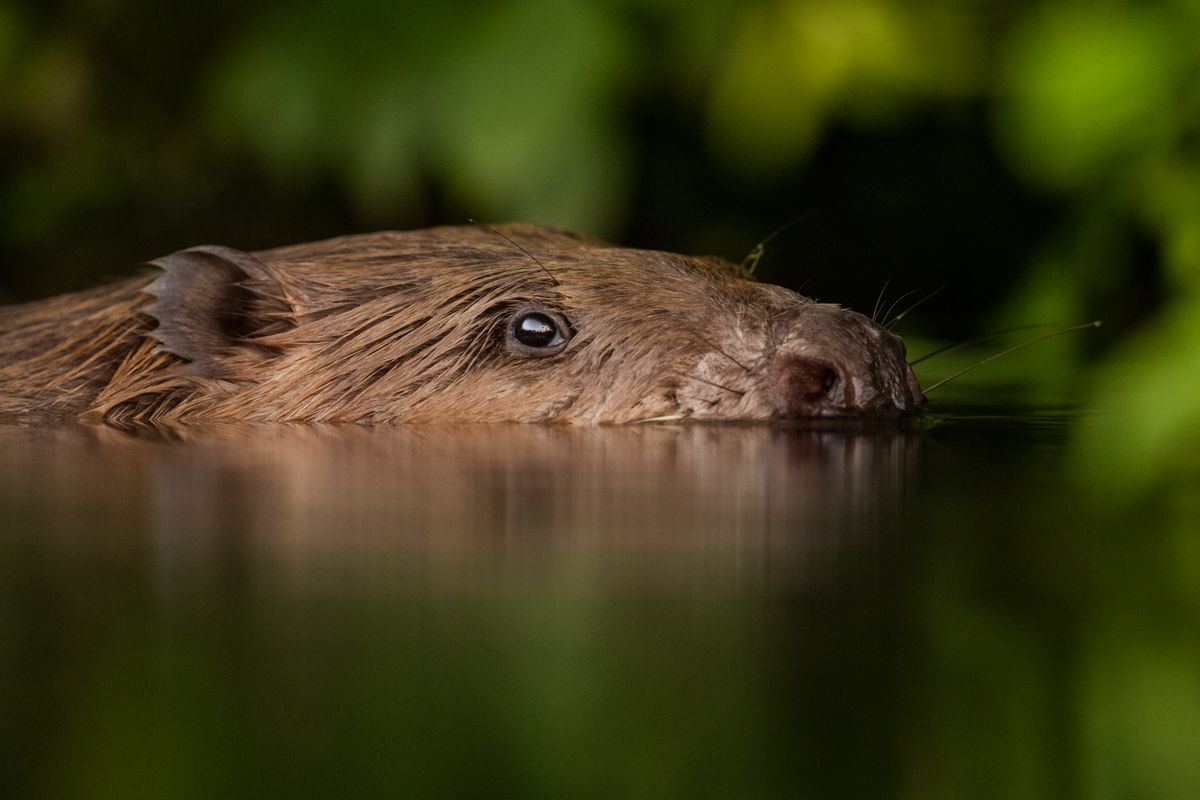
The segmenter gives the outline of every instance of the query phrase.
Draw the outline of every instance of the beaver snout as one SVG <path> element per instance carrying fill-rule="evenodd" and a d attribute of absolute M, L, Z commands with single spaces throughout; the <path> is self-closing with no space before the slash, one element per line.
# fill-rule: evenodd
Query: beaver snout
<path fill-rule="evenodd" d="M 841 341 L 823 347 L 809 342 L 800 348 L 779 350 L 772 356 L 762 379 L 763 391 L 776 416 L 784 418 L 851 416 L 894 417 L 912 412 L 923 404 L 924 396 L 910 366 L 904 360 L 902 347 L 870 349 L 846 346 L 847 342 Z"/>

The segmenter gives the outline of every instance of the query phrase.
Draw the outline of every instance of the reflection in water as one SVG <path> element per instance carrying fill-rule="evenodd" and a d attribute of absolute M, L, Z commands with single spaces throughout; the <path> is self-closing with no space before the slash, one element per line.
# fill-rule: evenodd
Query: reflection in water
<path fill-rule="evenodd" d="M 532 559 L 572 573 L 617 567 L 604 580 L 646 577 L 657 581 L 702 566 L 792 577 L 842 548 L 868 552 L 901 511 L 920 437 L 888 428 L 853 431 L 707 426 L 591 429 L 515 426 L 365 428 L 352 426 L 230 428 L 190 433 L 191 442 L 140 440 L 106 429 L 0 430 L 0 479 L 7 490 L 31 503 L 40 535 L 93 536 L 97 518 L 110 520 L 111 535 L 127 537 L 132 523 L 151 539 L 165 578 L 184 581 L 227 550 L 305 580 L 347 564 L 394 578 L 394 571 L 434 571 L 434 577 L 453 577 L 454 571 L 515 566 Z"/>
<path fill-rule="evenodd" d="M 973 409 L 923 430 L 701 426 L 575 429 L 536 426 L 222 428 L 145 439 L 93 428 L 0 429 L 0 763 L 7 796 L 94 797 L 335 796 L 718 797 L 1195 797 L 1200 789 L 1200 563 L 1195 492 L 1132 508 L 1113 507 L 1063 473 L 1064 416 Z"/>

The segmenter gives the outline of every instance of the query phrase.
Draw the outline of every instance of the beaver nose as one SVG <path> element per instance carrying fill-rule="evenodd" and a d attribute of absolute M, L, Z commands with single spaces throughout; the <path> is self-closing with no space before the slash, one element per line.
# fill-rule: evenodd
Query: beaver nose
<path fill-rule="evenodd" d="M 767 394 L 772 405 L 781 416 L 791 417 L 820 415 L 845 403 L 846 385 L 838 369 L 827 361 L 807 355 L 789 354 L 777 358 L 769 371 L 767 383 Z"/>

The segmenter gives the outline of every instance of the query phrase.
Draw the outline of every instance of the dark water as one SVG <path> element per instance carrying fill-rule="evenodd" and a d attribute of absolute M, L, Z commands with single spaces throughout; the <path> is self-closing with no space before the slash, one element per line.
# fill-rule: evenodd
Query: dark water
<path fill-rule="evenodd" d="M 6 796 L 72 797 L 371 796 L 670 797 L 1195 797 L 1200 790 L 1200 543 L 1185 514 L 1153 504 L 1114 510 L 1074 479 L 1066 459 L 1069 413 L 959 408 L 926 430 L 699 426 L 569 430 L 531 426 L 439 428 L 237 428 L 140 439 L 97 428 L 0 429 L 0 765 Z"/>

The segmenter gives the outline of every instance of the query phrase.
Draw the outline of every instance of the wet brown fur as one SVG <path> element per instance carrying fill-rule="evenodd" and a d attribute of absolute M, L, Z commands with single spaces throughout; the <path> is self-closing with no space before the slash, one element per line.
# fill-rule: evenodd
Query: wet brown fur
<path fill-rule="evenodd" d="M 804 353 L 816 336 L 824 352 L 853 352 L 854 368 L 871 378 L 861 385 L 847 380 L 845 400 L 866 411 L 891 405 L 903 412 L 920 403 L 898 340 L 854 313 L 812 301 L 778 287 L 753 282 L 726 261 L 615 247 L 566 232 L 513 224 L 494 231 L 475 226 L 352 236 L 249 254 L 219 249 L 185 251 L 154 262 L 159 270 L 112 285 L 0 310 L 0 420 L 24 422 L 76 417 L 121 426 L 228 420 L 275 421 L 524 421 L 627 422 L 659 418 L 758 419 L 805 414 L 795 401 L 777 398 L 787 382 L 775 376 L 782 353 Z M 574 334 L 564 351 L 550 358 L 520 357 L 504 346 L 512 314 L 526 307 L 553 309 L 569 321 Z"/>

